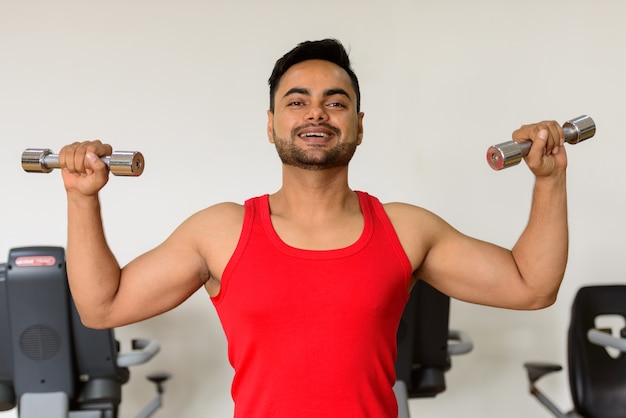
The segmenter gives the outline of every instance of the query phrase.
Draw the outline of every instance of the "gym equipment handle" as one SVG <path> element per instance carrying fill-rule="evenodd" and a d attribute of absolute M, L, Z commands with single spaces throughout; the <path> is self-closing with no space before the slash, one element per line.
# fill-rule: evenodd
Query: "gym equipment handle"
<path fill-rule="evenodd" d="M 613 335 L 609 333 L 604 332 L 600 330 L 592 328 L 587 333 L 587 337 L 590 342 L 594 344 L 606 347 L 610 347 L 621 351 L 622 352 L 626 352 L 626 339 L 622 338 L 613 337 Z"/>
<path fill-rule="evenodd" d="M 512 141 L 508 141 L 489 147 L 486 156 L 489 165 L 495 170 L 499 170 L 517 165 L 528 153 L 531 147 L 532 141 L 526 141 L 519 143 Z M 595 136 L 596 130 L 596 126 L 592 118 L 586 115 L 583 115 L 565 122 L 562 127 L 564 132 L 565 142 L 573 145 Z"/>
<path fill-rule="evenodd" d="M 148 339 L 136 339 L 132 341 L 132 352 L 122 353 L 117 356 L 117 367 L 126 367 L 133 366 L 145 363 L 154 357 L 160 350 L 160 345 L 157 341 Z"/>
<path fill-rule="evenodd" d="M 143 173 L 144 167 L 144 157 L 139 151 L 115 151 L 109 156 L 101 157 L 101 160 L 108 166 L 111 173 L 118 176 L 139 176 Z M 21 162 L 23 169 L 27 172 L 49 173 L 56 168 L 60 168 L 58 154 L 54 154 L 50 149 L 38 148 L 28 148 L 22 154 L 22 158 Z"/>

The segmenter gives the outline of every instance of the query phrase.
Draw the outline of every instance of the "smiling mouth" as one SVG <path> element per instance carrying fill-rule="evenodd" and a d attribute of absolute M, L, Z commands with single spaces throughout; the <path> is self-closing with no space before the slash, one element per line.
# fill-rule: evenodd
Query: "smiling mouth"
<path fill-rule="evenodd" d="M 320 124 L 308 124 L 295 128 L 293 132 L 294 136 L 296 136 L 304 140 L 311 142 L 324 142 L 329 140 L 336 136 L 340 136 L 340 131 L 336 128 L 328 124 L 322 123 Z"/>
<path fill-rule="evenodd" d="M 298 136 L 301 138 L 322 138 L 322 139 L 331 137 L 331 134 L 320 132 L 306 132 L 308 133 L 303 133 Z"/>

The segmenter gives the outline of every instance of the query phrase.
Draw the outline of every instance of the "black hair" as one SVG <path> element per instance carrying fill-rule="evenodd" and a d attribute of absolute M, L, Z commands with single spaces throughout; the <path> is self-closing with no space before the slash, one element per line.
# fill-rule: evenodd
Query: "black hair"
<path fill-rule="evenodd" d="M 360 112 L 360 92 L 358 80 L 356 75 L 352 69 L 348 54 L 343 45 L 337 39 L 325 39 L 317 41 L 306 41 L 299 44 L 277 61 L 270 77 L 268 81 L 270 89 L 270 111 L 274 112 L 275 99 L 275 94 L 281 78 L 291 66 L 307 60 L 313 60 L 315 59 L 329 61 L 339 66 L 346 71 L 352 81 L 352 85 L 356 93 L 356 111 Z"/>

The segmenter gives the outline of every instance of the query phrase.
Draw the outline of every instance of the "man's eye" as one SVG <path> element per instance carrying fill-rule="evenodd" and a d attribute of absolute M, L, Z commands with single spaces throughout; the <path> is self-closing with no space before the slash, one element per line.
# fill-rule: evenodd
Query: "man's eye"
<path fill-rule="evenodd" d="M 303 104 L 303 102 L 299 101 L 292 101 L 288 103 L 288 106 L 302 106 Z"/>
<path fill-rule="evenodd" d="M 333 102 L 328 104 L 329 107 L 346 107 L 343 103 L 337 102 Z"/>

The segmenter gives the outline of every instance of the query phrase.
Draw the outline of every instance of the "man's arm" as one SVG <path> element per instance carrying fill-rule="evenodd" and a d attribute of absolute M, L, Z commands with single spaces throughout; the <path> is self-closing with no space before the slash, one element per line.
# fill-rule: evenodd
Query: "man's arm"
<path fill-rule="evenodd" d="M 515 141 L 532 140 L 533 145 L 526 161 L 536 177 L 530 216 L 527 226 L 511 251 L 495 245 L 466 236 L 453 228 L 434 214 L 416 207 L 394 204 L 386 208 L 404 247 L 415 269 L 415 278 L 425 280 L 451 297 L 474 303 L 516 309 L 538 309 L 548 306 L 554 302 L 564 274 L 567 261 L 568 237 L 565 170 L 568 162 L 562 145 L 563 137 L 562 130 L 556 122 L 543 122 L 539 124 L 524 126 L 513 133 Z"/>
<path fill-rule="evenodd" d="M 183 224 L 160 246 L 134 260 L 122 269 L 107 244 L 101 218 L 98 192 L 108 181 L 108 170 L 97 156 L 110 154 L 111 147 L 96 141 L 63 147 L 58 159 L 63 167 L 63 178 L 67 194 L 68 218 L 67 271 L 71 290 L 82 320 L 88 326 L 95 328 L 108 328 L 142 320 L 156 315 L 174 307 L 187 298 L 208 280 L 208 269 L 204 260 L 197 248 L 196 231 L 193 224 L 196 218 L 192 218 Z"/>

